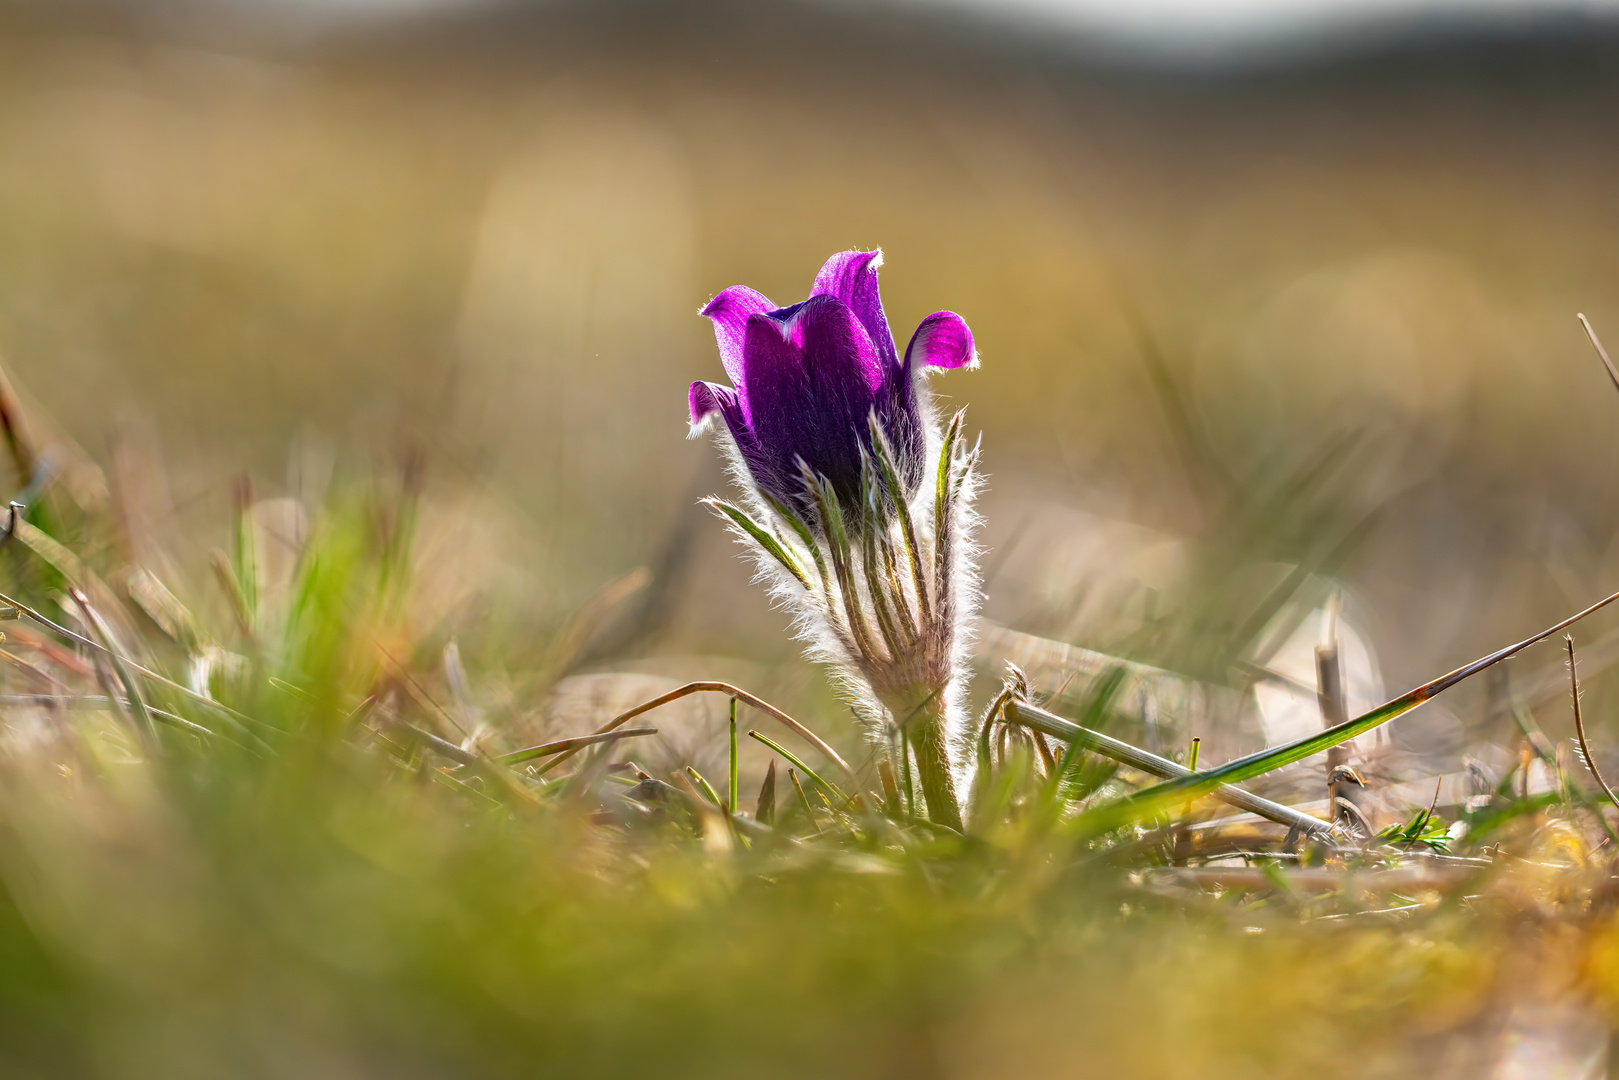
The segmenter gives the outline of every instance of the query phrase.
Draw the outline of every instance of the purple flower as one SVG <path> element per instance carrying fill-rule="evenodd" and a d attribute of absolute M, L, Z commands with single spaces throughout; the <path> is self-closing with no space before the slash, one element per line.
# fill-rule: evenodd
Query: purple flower
<path fill-rule="evenodd" d="M 920 382 L 926 367 L 953 368 L 977 365 L 972 335 L 962 317 L 946 310 L 927 316 L 913 334 L 902 360 L 898 354 L 880 300 L 877 272 L 882 252 L 847 251 L 833 256 L 822 266 L 808 300 L 781 309 L 757 291 L 739 285 L 720 292 L 700 313 L 713 321 L 722 364 L 733 386 L 696 381 L 688 394 L 694 435 L 716 414 L 722 417 L 751 476 L 760 489 L 786 506 L 809 509 L 800 462 L 826 479 L 845 506 L 859 504 L 863 454 L 872 451 L 869 418 L 874 412 L 889 444 L 908 497 L 914 497 L 925 477 L 927 433 Z"/>

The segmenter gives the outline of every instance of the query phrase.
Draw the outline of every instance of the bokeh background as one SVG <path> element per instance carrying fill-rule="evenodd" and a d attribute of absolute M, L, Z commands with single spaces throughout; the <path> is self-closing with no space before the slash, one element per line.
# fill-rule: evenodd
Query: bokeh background
<path fill-rule="evenodd" d="M 1535 630 L 1619 586 L 1619 400 L 1574 318 L 1581 310 L 1619 345 L 1619 30 L 1601 7 L 1401 7 L 1402 18 L 1305 20 L 1262 6 L 1225 23 L 1188 4 L 1029 6 L 715 2 L 673 4 L 6 4 L 0 11 L 0 358 L 19 391 L 63 438 L 55 467 L 78 484 L 118 489 L 185 564 L 224 542 L 235 480 L 314 503 L 334 479 L 372 483 L 420 467 L 430 494 L 426 557 L 461 583 L 444 609 L 457 634 L 527 649 L 610 581 L 650 568 L 627 612 L 582 654 L 581 667 L 750 680 L 796 702 L 816 686 L 722 529 L 695 501 L 725 484 L 712 445 L 685 439 L 685 386 L 721 372 L 700 305 L 721 287 L 744 282 L 785 303 L 801 298 L 826 255 L 851 246 L 885 248 L 884 295 L 898 337 L 939 307 L 963 312 L 975 330 L 984 366 L 934 383 L 947 404 L 969 403 L 986 448 L 986 616 L 996 624 L 1225 682 L 1264 621 L 1263 598 L 1290 566 L 1310 571 L 1300 619 L 1339 590 L 1362 657 L 1351 698 L 1398 691 Z M 1401 739 L 1460 753 L 1502 722 L 1481 688 L 1402 720 Z M 1611 728 L 1600 649 L 1589 670 L 1592 724 Z M 1558 660 L 1549 647 L 1516 665 L 1535 678 Z M 1565 698 L 1541 709 L 1548 730 L 1568 729 Z"/>

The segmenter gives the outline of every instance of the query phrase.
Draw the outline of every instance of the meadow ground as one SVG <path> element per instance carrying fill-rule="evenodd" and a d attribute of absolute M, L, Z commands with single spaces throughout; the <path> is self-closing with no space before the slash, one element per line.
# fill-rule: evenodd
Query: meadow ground
<path fill-rule="evenodd" d="M 1612 184 L 1613 45 L 1600 39 L 1400 53 L 1240 74 L 1146 72 L 1084 62 L 1022 42 L 929 36 L 798 11 L 786 53 L 770 17 L 476 20 L 303 42 L 94 21 L 68 25 L 7 11 L 0 50 L 0 315 L 6 484 L 29 510 L 0 551 L 4 741 L 0 803 L 0 1058 L 13 1076 L 730 1075 L 1601 1075 L 1619 988 L 1612 821 L 1577 747 L 1559 637 L 1356 741 L 1370 844 L 1337 848 L 1199 801 L 1199 829 L 1173 824 L 1183 805 L 1099 827 L 1092 812 L 1153 779 L 997 726 L 964 838 L 919 823 L 915 798 L 881 784 L 877 750 L 794 644 L 700 497 L 726 488 L 711 445 L 683 440 L 685 385 L 720 373 L 698 305 L 735 282 L 796 300 L 830 251 L 884 245 L 883 294 L 896 327 L 947 307 L 971 321 L 984 366 L 936 384 L 985 436 L 985 601 L 973 705 L 982 711 L 1015 659 L 1048 709 L 1180 762 L 1200 737 L 1203 769 L 1320 728 L 1316 644 L 1336 640 L 1347 716 L 1552 624 L 1617 587 L 1619 401 L 1573 317 L 1619 338 Z M 851 763 L 851 782 L 767 714 L 744 705 L 733 756 L 724 692 L 687 696 L 633 720 L 656 733 L 600 743 L 553 769 L 499 755 L 595 730 L 628 708 L 696 678 L 734 683 L 807 723 Z M 1592 758 L 1619 778 L 1609 614 L 1577 624 Z M 1244 782 L 1272 800 L 1329 817 L 1324 762 L 1318 757 Z M 775 760 L 773 815 L 758 799 Z"/>

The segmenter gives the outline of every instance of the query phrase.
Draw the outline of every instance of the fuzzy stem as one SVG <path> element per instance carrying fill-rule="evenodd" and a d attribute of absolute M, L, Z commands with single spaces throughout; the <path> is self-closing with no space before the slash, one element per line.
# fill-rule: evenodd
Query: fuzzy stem
<path fill-rule="evenodd" d="M 915 756 L 918 776 L 927 805 L 929 820 L 961 832 L 963 826 L 959 802 L 956 794 L 949 752 L 949 726 L 946 708 L 937 692 L 917 703 L 912 697 L 904 703 L 894 702 L 888 706 L 900 723 Z"/>

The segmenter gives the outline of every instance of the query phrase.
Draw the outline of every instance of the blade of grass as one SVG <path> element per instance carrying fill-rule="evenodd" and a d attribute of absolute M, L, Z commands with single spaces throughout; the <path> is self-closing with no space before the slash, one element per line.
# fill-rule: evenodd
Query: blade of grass
<path fill-rule="evenodd" d="M 1207 794 L 1222 784 L 1237 783 L 1307 758 L 1397 718 L 1468 678 L 1561 631 L 1618 600 L 1619 593 L 1614 593 L 1564 620 L 1524 640 L 1487 655 L 1405 693 L 1354 719 L 1283 745 L 1240 758 L 1210 770 L 1163 783 L 1087 812 L 1087 827 L 1104 832 L 1157 813 L 1174 804 Z"/>
<path fill-rule="evenodd" d="M 1080 746 L 1157 777 L 1184 778 L 1196 775 L 1186 767 L 1023 702 L 1012 701 L 1006 705 L 1005 714 L 1009 721 L 1048 734 L 1073 746 Z M 1333 832 L 1332 823 L 1228 785 L 1218 784 L 1205 792 L 1233 806 L 1314 835 L 1324 835 Z"/>
<path fill-rule="evenodd" d="M 799 780 L 795 768 L 788 767 L 788 776 L 797 796 L 800 805 L 810 826 L 818 833 L 821 831 L 819 823 L 816 818 L 813 808 Z"/>
<path fill-rule="evenodd" d="M 684 771 L 705 797 L 717 807 L 723 810 L 725 808 L 717 792 L 701 773 L 690 765 L 684 767 Z"/>
<path fill-rule="evenodd" d="M 755 820 L 766 825 L 773 824 L 775 816 L 775 793 L 777 769 L 777 762 L 773 757 L 770 762 L 756 802 Z"/>
<path fill-rule="evenodd" d="M 233 488 L 233 521 L 232 570 L 240 595 L 250 636 L 257 625 L 258 603 L 257 587 L 258 573 L 253 514 L 254 496 L 250 478 L 243 474 Z"/>
<path fill-rule="evenodd" d="M 834 798 L 839 806 L 847 805 L 850 800 L 838 787 L 822 777 L 778 743 L 756 730 L 749 730 L 748 735 L 765 745 L 785 759 L 793 766 L 814 781 L 817 785 Z"/>
<path fill-rule="evenodd" d="M 894 818 L 899 817 L 901 812 L 900 796 L 896 782 L 892 765 L 887 759 L 880 759 L 877 764 L 880 782 L 883 790 L 883 805 L 885 814 Z"/>
<path fill-rule="evenodd" d="M 901 758 L 905 816 L 909 819 L 916 818 L 915 788 L 912 771 L 911 752 L 908 733 L 901 727 L 895 725 L 899 751 Z"/>
<path fill-rule="evenodd" d="M 129 710 L 140 733 L 154 750 L 159 746 L 155 723 L 148 710 L 131 673 L 114 645 L 110 630 L 89 602 L 82 590 L 74 586 L 69 593 L 84 615 L 87 624 L 101 641 L 101 646 L 122 686 L 127 697 Z"/>
<path fill-rule="evenodd" d="M 729 743 L 728 794 L 726 808 L 734 814 L 738 804 L 738 751 L 737 728 L 737 699 L 733 697 L 730 701 L 729 710 Z"/>
<path fill-rule="evenodd" d="M 1403 850 L 1408 853 L 1434 816 L 1442 789 L 1443 781 L 1442 777 L 1437 780 L 1434 795 L 1429 808 L 1418 817 L 1414 819 L 1411 825 L 1407 830 L 1408 837 Z"/>
<path fill-rule="evenodd" d="M 251 618 L 244 593 L 238 581 L 230 559 L 223 551 L 216 549 L 210 553 L 210 565 L 221 591 L 225 595 L 242 639 L 250 643 L 255 641 Z"/>
<path fill-rule="evenodd" d="M 1575 727 L 1582 756 L 1588 769 L 1611 801 L 1619 808 L 1619 798 L 1599 771 L 1587 741 L 1580 702 L 1580 691 L 1576 668 L 1574 644 L 1572 636 L 1567 634 L 1566 639 L 1569 662 L 1569 670 Z"/>
<path fill-rule="evenodd" d="M 253 739 L 262 749 L 270 749 L 246 726 L 258 721 L 139 664 L 126 660 L 125 662 L 130 669 L 197 703 L 214 710 L 238 727 L 241 733 Z M 101 644 L 60 625 L 22 602 L 0 592 L 0 602 L 18 610 L 27 618 L 69 640 L 98 651 L 106 651 Z"/>

